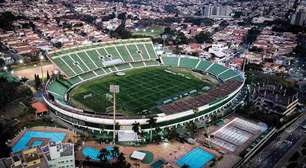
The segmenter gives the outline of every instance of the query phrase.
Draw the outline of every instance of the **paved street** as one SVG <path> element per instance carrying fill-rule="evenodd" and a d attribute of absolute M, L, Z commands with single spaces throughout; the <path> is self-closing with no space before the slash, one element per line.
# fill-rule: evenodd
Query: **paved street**
<path fill-rule="evenodd" d="M 302 138 L 306 135 L 300 126 L 305 125 L 306 123 L 306 114 L 303 114 L 301 117 L 288 128 L 283 132 L 273 141 L 269 144 L 258 154 L 249 162 L 249 167 L 264 168 L 270 168 L 274 167 L 281 158 Z"/>

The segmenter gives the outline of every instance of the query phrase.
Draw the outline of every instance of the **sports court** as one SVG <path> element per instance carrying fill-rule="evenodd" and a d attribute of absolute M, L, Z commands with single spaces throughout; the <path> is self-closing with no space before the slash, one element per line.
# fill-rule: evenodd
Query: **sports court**
<path fill-rule="evenodd" d="M 238 147 L 242 145 L 250 139 L 255 136 L 257 136 L 266 130 L 268 128 L 264 125 L 260 124 L 256 124 L 240 118 L 234 118 L 233 120 L 216 131 L 211 134 L 211 138 L 207 140 L 216 145 L 232 152 L 234 152 Z"/>

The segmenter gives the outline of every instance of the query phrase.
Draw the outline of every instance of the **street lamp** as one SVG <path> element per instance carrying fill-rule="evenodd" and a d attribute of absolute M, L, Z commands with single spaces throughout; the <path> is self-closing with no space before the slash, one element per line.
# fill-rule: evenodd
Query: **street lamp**
<path fill-rule="evenodd" d="M 116 125 L 116 116 L 115 118 L 116 110 L 116 99 L 115 97 L 116 93 L 119 93 L 119 85 L 110 85 L 110 92 L 113 93 L 113 144 L 115 144 L 116 132 L 116 127 L 115 129 Z"/>
<path fill-rule="evenodd" d="M 40 62 L 41 73 L 42 79 L 42 83 L 44 83 L 44 76 L 43 71 L 43 67 L 42 63 L 44 59 L 44 56 L 42 55 L 39 56 Z"/>
<path fill-rule="evenodd" d="M 24 62 L 21 58 L 19 61 L 20 64 L 23 64 Z"/>

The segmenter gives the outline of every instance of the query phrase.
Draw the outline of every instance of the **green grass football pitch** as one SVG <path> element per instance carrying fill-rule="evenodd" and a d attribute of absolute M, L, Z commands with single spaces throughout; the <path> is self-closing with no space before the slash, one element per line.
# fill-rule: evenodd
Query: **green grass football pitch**
<path fill-rule="evenodd" d="M 176 74 L 172 74 L 164 71 L 164 68 L 160 67 L 156 68 L 146 68 L 127 71 L 125 76 L 110 75 L 96 80 L 87 82 L 71 91 L 70 96 L 71 99 L 79 104 L 97 112 L 105 112 L 107 107 L 112 105 L 111 98 L 105 95 L 109 93 L 109 84 L 116 84 L 120 85 L 120 92 L 117 97 L 117 106 L 118 112 L 127 115 L 138 115 L 144 110 L 149 110 L 153 113 L 159 112 L 155 107 L 163 100 L 176 95 L 180 93 L 207 86 L 208 84 L 194 77 L 189 73 L 184 72 L 190 79 Z M 87 95 L 93 93 L 92 97 L 84 99 L 84 95 Z"/>

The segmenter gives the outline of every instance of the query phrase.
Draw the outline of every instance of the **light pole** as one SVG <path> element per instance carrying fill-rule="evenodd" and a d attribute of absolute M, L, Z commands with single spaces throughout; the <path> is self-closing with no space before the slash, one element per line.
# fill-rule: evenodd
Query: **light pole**
<path fill-rule="evenodd" d="M 43 67 L 42 63 L 44 59 L 44 56 L 42 55 L 39 56 L 40 62 L 40 66 L 42 79 L 42 83 L 44 83 L 44 76 L 43 71 Z"/>
<path fill-rule="evenodd" d="M 23 59 L 20 59 L 19 62 L 21 64 L 25 63 L 24 62 Z"/>
<path fill-rule="evenodd" d="M 116 132 L 116 97 L 115 97 L 117 92 L 118 94 L 119 92 L 119 85 L 110 85 L 110 92 L 113 93 L 113 144 L 115 144 Z"/>

